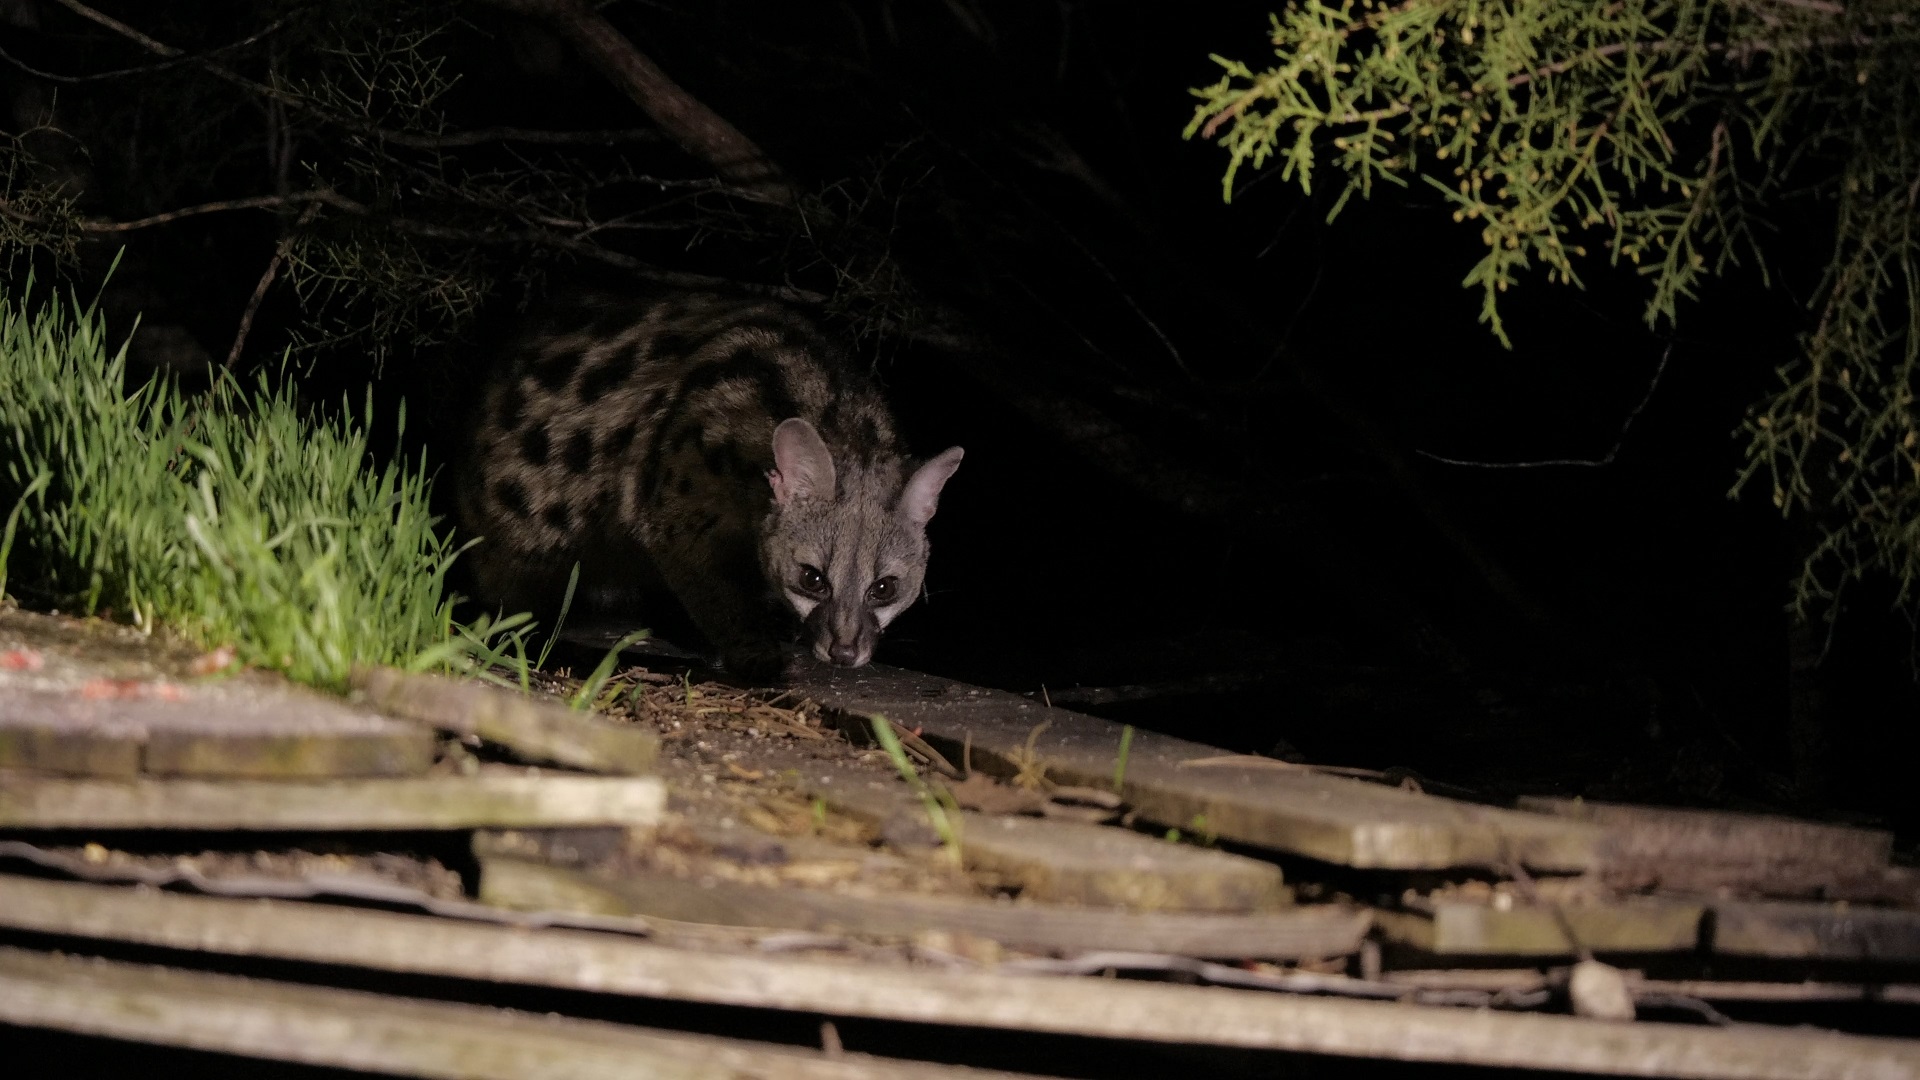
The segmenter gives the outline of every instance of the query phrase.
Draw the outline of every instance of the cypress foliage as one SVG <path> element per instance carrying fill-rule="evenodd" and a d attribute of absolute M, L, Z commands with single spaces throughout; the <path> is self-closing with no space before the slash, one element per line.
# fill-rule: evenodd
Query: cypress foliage
<path fill-rule="evenodd" d="M 1217 140 L 1229 157 L 1222 185 L 1229 200 L 1241 171 L 1277 160 L 1282 173 L 1308 190 L 1327 166 L 1343 186 L 1332 213 L 1380 184 L 1429 186 L 1443 193 L 1455 221 L 1478 230 L 1486 251 L 1464 282 L 1481 293 L 1481 319 L 1506 344 L 1500 297 L 1536 267 L 1551 281 L 1578 285 L 1581 260 L 1601 256 L 1636 267 L 1647 281 L 1646 322 L 1669 325 L 1705 279 L 1747 259 L 1768 271 L 1770 221 L 1815 213 L 1831 223 L 1832 246 L 1797 359 L 1780 370 L 1778 389 L 1753 406 L 1741 428 L 1746 456 L 1730 494 L 1761 486 L 1783 514 L 1815 514 L 1822 530 L 1793 587 L 1797 612 L 1833 614 L 1842 586 L 1877 572 L 1892 577 L 1902 609 L 1920 612 L 1920 457 L 1915 400 L 1920 364 L 1920 13 L 1906 0 L 1628 0 L 1600 5 L 1538 0 L 1347 0 L 1333 5 L 1307 0 L 1271 17 L 1274 61 L 1263 68 L 1216 55 L 1223 78 L 1194 92 L 1200 102 L 1185 134 Z"/>

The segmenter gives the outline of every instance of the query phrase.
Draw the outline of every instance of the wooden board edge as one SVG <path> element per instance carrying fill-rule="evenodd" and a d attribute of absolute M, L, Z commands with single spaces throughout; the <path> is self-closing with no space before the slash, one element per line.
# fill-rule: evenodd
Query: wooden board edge
<path fill-rule="evenodd" d="M 878 967 L 789 955 L 743 955 L 682 949 L 575 930 L 506 928 L 417 915 L 290 902 L 211 898 L 0 875 L 0 926 L 153 946 L 711 1004 L 785 1009 L 837 1016 L 1078 1036 L 1441 1063 L 1712 1080 L 1876 1080 L 1920 1076 L 1920 1041 L 1744 1026 L 1734 1030 L 1646 1022 L 1623 1024 L 1557 1016 L 1320 998 L 1231 989 Z"/>
<path fill-rule="evenodd" d="M 810 1080 L 881 1080 L 885 1078 L 1011 1078 L 1017 1075 L 855 1055 L 836 1058 L 814 1051 L 719 1037 L 666 1032 L 607 1022 L 195 971 L 0 946 L 0 1021 L 124 1040 L 402 1076 L 513 1080 L 621 1078 L 639 1075 L 674 1080 L 717 1080 L 739 1076 L 788 1076 Z"/>
<path fill-rule="evenodd" d="M 357 830 L 459 830 L 484 827 L 651 826 L 662 820 L 666 799 L 664 783 L 653 777 L 535 776 L 448 777 L 328 780 L 74 779 L 10 777 L 0 788 L 0 828 L 27 829 L 109 828 L 262 831 Z"/>

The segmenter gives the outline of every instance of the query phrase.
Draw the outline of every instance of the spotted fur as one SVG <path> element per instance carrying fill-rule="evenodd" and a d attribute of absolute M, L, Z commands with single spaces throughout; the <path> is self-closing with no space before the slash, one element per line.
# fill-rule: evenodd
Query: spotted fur
<path fill-rule="evenodd" d="M 806 318 L 778 303 L 710 295 L 680 295 L 644 301 L 591 300 L 557 313 L 509 346 L 485 386 L 469 452 L 457 478 L 463 527 L 483 539 L 473 556 L 482 598 L 516 609 L 552 610 L 576 561 L 588 595 L 615 599 L 660 583 L 672 592 L 730 667 L 761 675 L 777 667 L 782 607 L 799 620 L 805 642 L 821 660 L 852 667 L 868 663 L 880 632 L 920 594 L 929 549 L 924 529 L 963 453 L 956 446 L 922 464 L 907 457 L 889 409 L 875 387 Z"/>

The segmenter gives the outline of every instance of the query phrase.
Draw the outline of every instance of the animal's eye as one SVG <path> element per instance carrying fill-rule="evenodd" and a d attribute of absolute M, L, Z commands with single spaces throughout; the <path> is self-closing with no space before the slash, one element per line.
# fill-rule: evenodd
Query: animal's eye
<path fill-rule="evenodd" d="M 819 568 L 809 565 L 801 565 L 800 570 L 800 582 L 802 591 L 816 595 L 826 595 L 830 590 L 830 586 L 825 574 Z"/>
<path fill-rule="evenodd" d="M 887 577 L 874 582 L 868 591 L 868 597 L 871 602 L 878 605 L 885 605 L 892 602 L 898 596 L 898 580 L 893 577 Z"/>

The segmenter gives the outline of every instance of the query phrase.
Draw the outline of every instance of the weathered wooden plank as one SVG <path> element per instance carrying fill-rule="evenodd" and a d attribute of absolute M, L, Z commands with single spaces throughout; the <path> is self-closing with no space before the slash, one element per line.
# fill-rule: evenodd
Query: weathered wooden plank
<path fill-rule="evenodd" d="M 157 730 L 148 735 L 142 770 L 152 776 L 267 779 L 403 777 L 426 773 L 435 759 L 434 739 L 420 737 L 421 733 L 391 728 L 373 734 L 204 734 Z"/>
<path fill-rule="evenodd" d="M 0 766 L 70 774 L 124 776 L 137 773 L 213 777 L 397 776 L 424 773 L 433 763 L 435 745 L 431 731 L 262 677 L 201 686 L 158 682 L 122 686 L 106 683 L 57 688 L 12 686 L 0 690 Z"/>
<path fill-rule="evenodd" d="M 618 723 L 575 711 L 551 699 L 531 697 L 475 681 L 406 673 L 388 667 L 358 668 L 352 675 L 353 688 L 375 707 L 458 734 L 476 736 L 506 748 L 524 759 L 606 773 L 635 774 L 650 770 L 659 752 L 659 737 L 632 724 Z"/>
<path fill-rule="evenodd" d="M 1522 797 L 1518 802 L 1522 808 L 1597 824 L 1605 830 L 1609 858 L 1681 860 L 1703 860 L 1728 863 L 1804 863 L 1835 867 L 1879 868 L 1889 864 L 1893 840 L 1891 831 L 1827 824 L 1774 815 L 1645 806 L 1548 797 Z"/>
<path fill-rule="evenodd" d="M 1654 891 L 1693 895 L 1725 895 L 1730 893 L 1773 899 L 1843 901 L 1920 909 L 1920 873 L 1910 867 L 1886 866 L 1875 869 L 1827 866 L 1813 863 L 1740 863 L 1662 859 L 1608 861 L 1598 872 L 1603 881 L 1622 892 L 1635 893 Z"/>
<path fill-rule="evenodd" d="M 1576 871 L 1594 866 L 1600 830 L 1588 824 L 1546 815 L 1492 808 L 1291 768 L 1270 759 L 1223 760 L 1222 750 L 1150 732 L 1135 732 L 1129 748 L 1120 792 L 1142 817 L 1161 824 L 1361 868 L 1409 869 L 1504 868 L 1516 861 L 1534 869 Z M 878 713 L 920 729 L 922 736 L 957 761 L 969 743 L 973 765 L 1000 776 L 1020 772 L 1030 745 L 1051 780 L 1071 784 L 1110 787 L 1119 761 L 1121 726 L 1000 692 L 877 665 L 855 670 L 835 669 L 802 660 L 796 688 L 827 708 L 863 716 Z"/>
<path fill-rule="evenodd" d="M 1277 908 L 1289 900 L 1279 867 L 1263 861 L 1151 837 L 1120 828 L 1034 818 L 967 813 L 962 816 L 961 847 L 964 864 L 971 869 L 989 872 L 1019 887 L 1021 898 L 1049 902 L 1115 906 L 1144 912 L 1167 911 L 1244 912 Z"/>
<path fill-rule="evenodd" d="M 18 1025 L 402 1076 L 496 1080 L 661 1077 L 670 1080 L 740 1080 L 745 1077 L 792 1077 L 816 1080 L 879 1080 L 896 1076 L 929 1080 L 1018 1075 L 854 1055 L 838 1056 L 717 1037 L 661 1032 L 632 1026 L 319 987 L 0 947 L 0 1020 Z"/>
<path fill-rule="evenodd" d="M 482 776 L 320 781 L 248 781 L 55 779 L 0 773 L 0 827 L 20 829 L 108 828 L 285 831 L 332 830 L 409 830 L 657 824 L 664 807 L 665 789 L 659 779 L 486 774 Z"/>
<path fill-rule="evenodd" d="M 1168 841 L 1124 829 L 1063 820 L 966 812 L 960 815 L 962 858 L 967 868 L 996 875 L 1002 882 L 1019 888 L 1023 897 L 1044 901 L 1113 906 L 1145 911 L 1248 911 L 1268 909 L 1291 902 L 1280 868 L 1265 861 Z M 895 778 L 875 779 L 868 771 L 817 764 L 800 773 L 796 783 L 806 794 L 875 828 L 888 843 L 911 847 L 939 843 L 919 798 Z"/>
<path fill-rule="evenodd" d="M 1654 1023 L 1613 1024 L 1560 1016 L 1342 1000 L 1219 988 L 866 965 L 836 959 L 679 949 L 607 934 L 562 930 L 525 930 L 422 916 L 291 902 L 231 900 L 0 875 L 0 926 L 58 935 L 218 953 L 710 1004 L 794 1010 L 825 1015 L 1133 1040 L 1618 1075 L 1766 1080 L 1890 1080 L 1920 1076 L 1920 1042 L 1742 1025 L 1734 1029 Z"/>
<path fill-rule="evenodd" d="M 834 812 L 848 816 L 872 829 L 885 843 L 905 849 L 938 845 L 941 841 L 929 820 L 923 804 L 896 776 L 876 774 L 870 770 L 840 763 L 815 762 L 799 772 L 795 782 L 801 792 L 810 799 L 818 799 Z"/>
<path fill-rule="evenodd" d="M 98 619 L 50 615 L 13 608 L 0 611 L 0 654 L 9 658 L 0 667 L 0 688 L 48 688 L 77 685 L 93 679 L 141 681 L 187 676 L 198 654 L 182 646 L 172 645 L 133 628 Z"/>
<path fill-rule="evenodd" d="M 1704 907 L 1699 903 L 1653 899 L 1637 899 L 1618 903 L 1562 905 L 1558 914 L 1547 907 L 1517 904 L 1503 909 L 1484 902 L 1447 900 L 1434 903 L 1432 912 L 1377 911 L 1374 918 L 1381 933 L 1389 940 L 1439 955 L 1536 957 L 1577 955 L 1581 947 L 1600 953 L 1690 952 L 1697 946 Z"/>
<path fill-rule="evenodd" d="M 481 901 L 519 910 L 569 910 L 601 915 L 632 915 L 729 926 L 822 931 L 904 937 L 935 931 L 962 933 L 1038 951 L 1121 949 L 1216 958 L 1300 959 L 1344 955 L 1357 950 L 1369 924 L 1365 912 L 1330 905 L 1263 914 L 1141 913 L 931 896 L 863 895 L 725 881 L 691 881 L 659 873 L 629 872 L 616 876 L 559 867 L 490 851 L 484 837 L 476 837 L 476 853 L 481 865 Z"/>
<path fill-rule="evenodd" d="M 81 731 L 57 729 L 47 726 L 10 726 L 0 723 L 0 768 L 27 769 L 56 774 L 119 777 L 133 777 L 142 771 L 145 754 L 145 732 L 136 729 L 99 727 Z M 17 692 L 0 688 L 0 709 Z"/>
<path fill-rule="evenodd" d="M 1711 947 L 1716 954 L 1883 963 L 1920 963 L 1920 911 L 1871 907 L 1842 903 L 1713 901 Z"/>
<path fill-rule="evenodd" d="M 434 762 L 434 734 L 263 672 L 242 672 L 213 679 L 204 677 L 219 665 L 182 646 L 99 620 L 81 620 L 12 610 L 0 616 L 0 767 L 74 775 L 131 776 L 138 773 L 214 777 L 402 776 L 423 774 Z"/>

